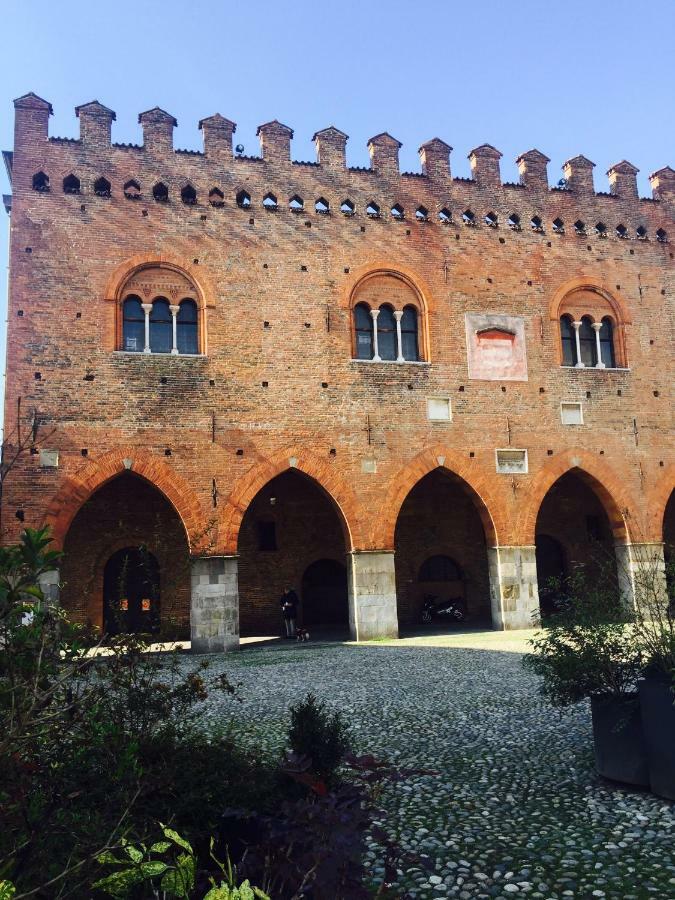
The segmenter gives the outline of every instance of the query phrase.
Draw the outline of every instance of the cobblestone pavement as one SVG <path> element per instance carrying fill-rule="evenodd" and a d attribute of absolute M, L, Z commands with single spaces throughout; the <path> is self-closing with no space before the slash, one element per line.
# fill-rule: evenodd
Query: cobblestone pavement
<path fill-rule="evenodd" d="M 283 748 L 289 705 L 310 691 L 345 713 L 353 728 L 359 752 L 369 752 L 407 767 L 433 769 L 440 774 L 419 776 L 387 789 L 383 804 L 388 815 L 383 824 L 412 854 L 429 859 L 431 871 L 414 866 L 400 872 L 396 887 L 402 897 L 433 898 L 512 897 L 523 893 L 535 898 L 675 898 L 675 806 L 648 793 L 623 790 L 599 779 L 594 772 L 589 710 L 586 703 L 560 714 L 538 699 L 535 677 L 523 670 L 519 662 L 529 634 L 485 632 L 443 637 L 420 637 L 394 643 L 285 645 L 284 649 L 249 649 L 234 655 L 211 658 L 214 671 L 224 670 L 240 685 L 241 705 L 219 697 L 206 703 L 205 717 L 214 723 L 235 721 L 235 730 L 246 743 L 277 755 Z M 370 840 L 368 853 L 375 878 L 380 874 L 378 846 Z"/>

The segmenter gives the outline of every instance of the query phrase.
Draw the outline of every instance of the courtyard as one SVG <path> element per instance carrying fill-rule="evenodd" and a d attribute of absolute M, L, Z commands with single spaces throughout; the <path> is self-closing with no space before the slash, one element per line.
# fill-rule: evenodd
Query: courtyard
<path fill-rule="evenodd" d="M 206 726 L 232 726 L 242 744 L 277 757 L 283 749 L 289 706 L 310 691 L 344 714 L 352 726 L 356 752 L 369 753 L 402 766 L 434 771 L 386 788 L 381 804 L 387 815 L 380 824 L 420 863 L 400 868 L 394 896 L 480 898 L 525 895 L 540 897 L 675 898 L 675 806 L 648 793 L 622 789 L 599 778 L 594 771 L 589 707 L 585 703 L 562 713 L 551 709 L 538 696 L 536 678 L 522 669 L 520 659 L 533 632 L 499 632 L 490 631 L 420 637 L 361 645 L 280 643 L 263 648 L 250 644 L 239 654 L 211 656 L 211 672 L 225 671 L 239 685 L 240 705 L 221 698 L 207 701 L 203 709 Z M 375 882 L 379 884 L 381 852 L 371 838 L 368 851 Z"/>

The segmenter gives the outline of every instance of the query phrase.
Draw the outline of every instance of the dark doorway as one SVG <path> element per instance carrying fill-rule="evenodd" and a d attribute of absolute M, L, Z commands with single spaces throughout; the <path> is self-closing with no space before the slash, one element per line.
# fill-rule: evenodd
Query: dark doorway
<path fill-rule="evenodd" d="M 549 616 L 555 612 L 559 605 L 562 583 L 567 573 L 564 550 L 560 542 L 549 535 L 543 534 L 536 536 L 536 562 L 540 607 L 542 616 Z"/>
<path fill-rule="evenodd" d="M 347 574 L 345 566 L 339 562 L 331 559 L 320 559 L 311 564 L 305 571 L 302 580 L 301 596 L 302 602 L 302 622 L 305 627 L 329 625 L 338 626 L 347 626 L 349 619 Z"/>
<path fill-rule="evenodd" d="M 145 547 L 127 547 L 118 551 L 109 558 L 104 570 L 104 631 L 111 635 L 122 633 L 158 633 L 160 625 L 159 565 L 155 557 Z"/>

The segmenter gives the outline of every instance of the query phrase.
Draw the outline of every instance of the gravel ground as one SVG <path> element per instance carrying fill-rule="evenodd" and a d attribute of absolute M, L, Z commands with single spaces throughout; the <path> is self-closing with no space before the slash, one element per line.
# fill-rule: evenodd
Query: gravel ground
<path fill-rule="evenodd" d="M 342 711 L 352 724 L 359 752 L 368 752 L 401 765 L 435 770 L 439 776 L 417 776 L 387 789 L 383 802 L 388 818 L 382 823 L 413 855 L 429 859 L 432 871 L 414 867 L 400 872 L 396 887 L 401 897 L 434 898 L 512 897 L 525 894 L 537 898 L 675 898 L 675 805 L 643 792 L 622 790 L 598 778 L 593 767 L 589 708 L 583 704 L 561 714 L 540 702 L 535 677 L 523 671 L 519 661 L 529 635 L 488 632 L 436 638 L 415 638 L 393 643 L 314 645 L 287 645 L 283 648 L 250 649 L 228 657 L 212 657 L 212 671 L 226 671 L 240 686 L 241 705 L 220 697 L 206 703 L 205 717 L 214 723 L 234 720 L 241 740 L 277 755 L 283 749 L 288 706 L 310 691 Z M 380 871 L 378 846 L 369 840 L 369 855 L 376 880 Z"/>

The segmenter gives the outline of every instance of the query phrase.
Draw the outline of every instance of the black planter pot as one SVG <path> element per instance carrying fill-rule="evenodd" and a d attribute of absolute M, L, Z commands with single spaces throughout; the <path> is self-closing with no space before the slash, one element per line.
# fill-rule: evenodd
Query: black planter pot
<path fill-rule="evenodd" d="M 647 756 L 637 692 L 621 696 L 607 695 L 591 697 L 591 707 L 596 767 L 599 774 L 608 779 L 636 786 L 648 787 L 650 783 Z"/>
<path fill-rule="evenodd" d="M 654 794 L 675 801 L 675 696 L 670 682 L 656 677 L 648 677 L 639 683 L 640 706 L 641 710 L 649 765 L 650 787 Z"/>

